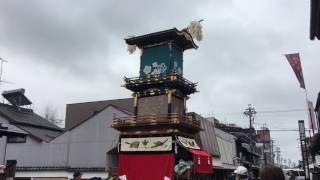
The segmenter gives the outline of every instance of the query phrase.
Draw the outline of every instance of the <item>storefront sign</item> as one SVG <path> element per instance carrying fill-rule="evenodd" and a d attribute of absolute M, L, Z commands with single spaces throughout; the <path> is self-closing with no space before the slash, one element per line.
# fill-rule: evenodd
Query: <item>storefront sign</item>
<path fill-rule="evenodd" d="M 178 136 L 178 139 L 181 144 L 185 147 L 195 149 L 200 149 L 200 147 L 199 147 L 194 139 L 182 137 L 180 136 Z"/>
<path fill-rule="evenodd" d="M 120 143 L 121 143 L 121 147 L 120 151 L 124 152 L 141 151 L 171 151 L 172 149 L 172 137 L 170 136 L 166 137 L 155 137 L 135 138 L 121 138 Z"/>

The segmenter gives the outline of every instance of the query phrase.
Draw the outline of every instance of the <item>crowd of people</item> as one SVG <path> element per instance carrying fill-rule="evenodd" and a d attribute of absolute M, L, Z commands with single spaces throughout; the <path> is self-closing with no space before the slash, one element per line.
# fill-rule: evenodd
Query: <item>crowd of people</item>
<path fill-rule="evenodd" d="M 233 173 L 229 178 L 228 180 L 252 180 L 256 179 L 263 180 L 284 180 L 286 179 L 284 174 L 281 168 L 274 166 L 268 166 L 264 168 L 260 171 L 259 176 L 258 178 L 254 178 L 250 176 L 247 168 L 243 166 L 239 166 Z M 81 180 L 82 173 L 79 172 L 79 171 L 75 171 L 73 175 L 74 180 Z M 291 171 L 289 171 L 289 179 L 287 180 L 295 180 L 295 174 Z M 113 177 L 109 177 L 108 180 L 115 180 L 119 178 Z M 100 180 L 98 179 L 91 179 L 94 180 Z"/>
<path fill-rule="evenodd" d="M 281 168 L 274 166 L 268 166 L 264 168 L 260 171 L 259 176 L 258 178 L 254 178 L 250 176 L 247 168 L 243 166 L 239 166 L 233 173 L 229 178 L 228 180 L 252 180 L 256 179 L 265 180 L 285 180 L 285 176 Z M 73 179 L 76 180 L 81 180 L 82 174 L 80 171 L 75 171 L 73 174 Z M 296 179 L 295 174 L 291 171 L 289 171 L 289 179 L 287 180 L 294 180 Z M 0 165 L 0 174 L 3 173 L 4 173 L 5 167 L 6 166 Z M 118 179 L 118 178 L 110 176 L 107 180 L 114 180 Z M 101 178 L 95 177 L 93 178 L 89 179 L 91 180 L 101 180 Z"/>
<path fill-rule="evenodd" d="M 248 170 L 247 168 L 243 166 L 239 166 L 229 178 L 229 180 L 251 180 L 255 179 L 264 180 L 284 180 L 286 179 L 284 174 L 281 168 L 274 166 L 268 166 L 264 168 L 260 171 L 259 176 L 258 178 L 254 178 L 249 175 Z M 289 171 L 289 179 L 287 180 L 294 180 L 296 179 L 295 174 L 291 171 Z"/>

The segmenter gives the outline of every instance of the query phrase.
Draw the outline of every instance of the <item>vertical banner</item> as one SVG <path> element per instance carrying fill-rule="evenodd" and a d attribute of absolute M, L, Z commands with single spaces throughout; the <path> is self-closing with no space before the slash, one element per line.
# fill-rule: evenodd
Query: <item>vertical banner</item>
<path fill-rule="evenodd" d="M 317 130 L 315 129 L 319 128 L 317 126 L 315 115 L 314 106 L 313 108 L 313 103 L 311 101 L 307 100 L 308 109 L 309 119 L 309 129 Z"/>
<path fill-rule="evenodd" d="M 305 128 L 304 121 L 303 120 L 299 120 L 298 122 L 299 128 L 299 133 L 300 137 L 299 135 L 301 141 L 304 141 L 306 139 Z"/>
<path fill-rule="evenodd" d="M 306 146 L 305 139 L 306 141 L 305 127 L 304 122 L 303 120 L 299 120 L 298 122 L 299 130 L 299 134 L 301 146 L 302 159 L 303 169 L 306 175 L 308 174 L 307 168 L 306 167 L 308 166 L 308 162 L 306 161 L 308 161 L 306 156 L 307 154 L 306 152 L 307 148 L 306 150 Z"/>
<path fill-rule="evenodd" d="M 305 89 L 305 86 L 303 74 L 300 60 L 299 53 L 296 53 L 292 54 L 287 54 L 285 55 L 294 72 L 295 72 L 295 74 L 300 84 L 300 87 L 304 89 Z"/>

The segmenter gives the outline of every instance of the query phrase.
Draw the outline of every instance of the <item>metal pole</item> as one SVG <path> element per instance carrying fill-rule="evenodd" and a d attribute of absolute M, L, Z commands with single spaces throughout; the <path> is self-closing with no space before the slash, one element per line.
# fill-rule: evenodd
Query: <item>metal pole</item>
<path fill-rule="evenodd" d="M 305 174 L 307 178 L 307 175 L 305 165 L 305 151 L 303 143 L 303 140 L 304 142 L 306 137 L 305 134 L 305 129 L 304 122 L 303 120 L 299 120 L 298 123 L 299 130 L 299 134 L 301 146 L 302 159 L 303 169 L 305 173 Z"/>
<path fill-rule="evenodd" d="M 300 138 L 301 147 L 302 159 L 302 163 L 303 169 L 305 173 L 306 176 L 305 162 L 304 154 L 303 147 L 303 143 L 301 139 Z"/>
<path fill-rule="evenodd" d="M 310 173 L 309 164 L 308 151 L 306 141 L 304 141 L 305 149 L 305 155 L 307 159 L 306 158 L 307 165 L 307 169 L 308 173 L 307 178 L 310 179 Z"/>
<path fill-rule="evenodd" d="M 6 136 L 2 136 L 6 138 L 4 138 L 5 140 L 5 146 L 4 151 L 3 164 L 6 164 L 6 157 L 7 145 L 7 141 L 8 137 Z"/>
<path fill-rule="evenodd" d="M 248 116 L 249 118 L 249 129 L 250 143 L 249 141 L 250 145 L 250 148 L 252 152 L 250 153 L 251 155 L 250 154 L 251 158 L 250 156 L 252 162 L 250 164 L 250 171 L 252 171 L 252 166 L 254 162 L 254 158 L 253 154 L 254 150 L 254 134 L 253 134 L 254 132 L 252 127 L 253 115 L 255 115 L 257 113 L 254 108 L 251 107 L 251 104 L 248 104 L 248 108 L 245 110 L 244 115 Z"/>
<path fill-rule="evenodd" d="M 274 156 L 273 145 L 273 141 L 271 138 L 271 162 L 273 166 L 274 164 Z"/>

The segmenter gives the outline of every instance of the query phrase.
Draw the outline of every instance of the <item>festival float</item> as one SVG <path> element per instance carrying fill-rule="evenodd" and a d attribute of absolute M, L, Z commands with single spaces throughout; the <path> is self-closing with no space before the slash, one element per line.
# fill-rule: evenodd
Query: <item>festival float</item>
<path fill-rule="evenodd" d="M 208 178 L 213 174 L 212 159 L 211 155 L 206 151 L 201 149 L 197 140 L 199 132 L 201 129 L 200 121 L 187 113 L 186 101 L 188 100 L 190 95 L 196 92 L 196 84 L 184 78 L 183 71 L 184 51 L 198 48 L 193 39 L 202 40 L 201 26 L 199 21 L 193 21 L 188 28 L 180 30 L 175 28 L 143 35 L 134 37 L 134 35 L 125 39 L 129 52 L 132 53 L 137 49 L 141 51 L 139 77 L 129 78 L 125 77 L 123 86 L 132 92 L 134 100 L 134 112 L 133 116 L 125 117 L 114 117 L 112 127 L 120 132 L 118 147 L 119 156 L 118 175 L 120 179 L 133 180 L 152 180 L 189 179 L 203 179 Z"/>

